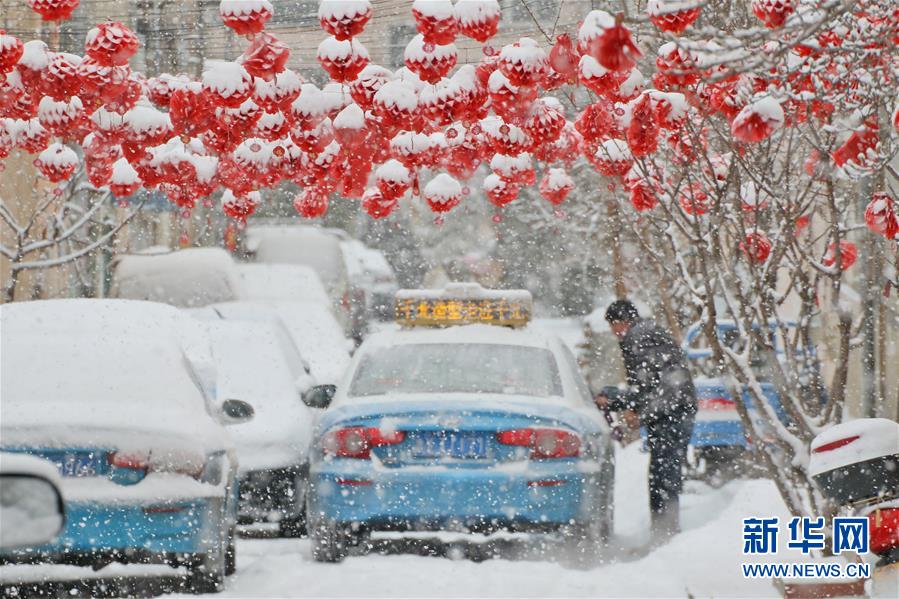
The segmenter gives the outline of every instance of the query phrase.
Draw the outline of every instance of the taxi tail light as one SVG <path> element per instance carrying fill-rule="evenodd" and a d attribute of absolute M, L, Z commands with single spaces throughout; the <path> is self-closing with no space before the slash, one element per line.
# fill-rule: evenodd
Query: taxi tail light
<path fill-rule="evenodd" d="M 834 450 L 849 444 L 860 438 L 859 434 L 834 441 L 817 447 L 812 450 L 813 453 L 820 453 Z"/>
<path fill-rule="evenodd" d="M 871 552 L 878 554 L 884 554 L 898 547 L 899 547 L 899 508 L 886 508 L 876 510 L 868 515 L 869 523 L 870 547 Z"/>
<path fill-rule="evenodd" d="M 115 451 L 108 454 L 108 463 L 115 468 L 144 471 L 145 472 L 163 472 L 187 475 L 197 479 L 201 477 L 205 468 L 205 458 L 188 454 L 176 454 L 168 455 L 164 460 L 154 454 L 153 460 L 148 451 Z"/>
<path fill-rule="evenodd" d="M 385 432 L 373 427 L 349 427 L 336 430 L 327 434 L 323 443 L 324 453 L 338 457 L 346 458 L 369 459 L 371 448 L 402 443 L 405 439 L 405 432 L 397 431 Z"/>
<path fill-rule="evenodd" d="M 108 453 L 108 462 L 112 467 L 134 470 L 141 470 L 146 471 L 149 467 L 149 452 L 136 452 L 116 451 Z"/>
<path fill-rule="evenodd" d="M 497 441 L 502 444 L 532 448 L 531 457 L 536 459 L 576 457 L 580 455 L 581 440 L 579 436 L 571 432 L 556 429 L 534 428 L 527 428 L 502 431 L 497 434 Z"/>

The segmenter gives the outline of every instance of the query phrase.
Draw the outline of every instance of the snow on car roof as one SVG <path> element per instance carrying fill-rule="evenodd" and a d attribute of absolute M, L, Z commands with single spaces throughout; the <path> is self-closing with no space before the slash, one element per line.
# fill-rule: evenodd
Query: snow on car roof
<path fill-rule="evenodd" d="M 440 328 L 408 328 L 384 331 L 370 335 L 362 344 L 365 349 L 404 344 L 430 344 L 475 343 L 550 348 L 552 337 L 529 326 L 516 329 L 491 325 L 471 324 Z"/>
<path fill-rule="evenodd" d="M 884 456 L 899 454 L 899 423 L 883 418 L 863 418 L 835 425 L 815 437 L 811 444 L 811 454 L 809 466 L 810 475 L 814 476 L 834 469 Z M 820 450 L 831 444 L 837 444 L 833 449 Z M 840 441 L 850 440 L 841 446 Z"/>
<path fill-rule="evenodd" d="M 308 266 L 288 264 L 249 263 L 236 265 L 236 270 L 241 282 L 241 299 L 256 301 L 288 301 L 301 300 L 319 302 L 326 306 L 331 304 L 323 284 L 315 270 Z"/>

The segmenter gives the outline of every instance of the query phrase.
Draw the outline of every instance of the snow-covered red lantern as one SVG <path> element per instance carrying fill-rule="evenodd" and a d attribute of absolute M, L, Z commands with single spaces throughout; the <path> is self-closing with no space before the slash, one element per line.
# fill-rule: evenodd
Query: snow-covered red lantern
<path fill-rule="evenodd" d="M 692 216 L 700 216 L 706 214 L 709 209 L 709 197 L 700 183 L 694 182 L 681 190 L 678 199 L 681 206 L 685 213 Z"/>
<path fill-rule="evenodd" d="M 460 33 L 481 43 L 485 43 L 497 33 L 501 16 L 501 9 L 498 0 L 457 0 L 454 8 L 454 12 Z"/>
<path fill-rule="evenodd" d="M 745 142 L 752 143 L 764 140 L 783 126 L 785 118 L 783 109 L 778 101 L 768 95 L 746 105 L 737 115 L 731 123 L 731 132 L 735 139 Z"/>
<path fill-rule="evenodd" d="M 519 196 L 520 186 L 494 173 L 485 177 L 483 184 L 484 191 L 490 203 L 497 207 L 501 208 L 514 201 Z"/>
<path fill-rule="evenodd" d="M 219 14 L 224 24 L 233 30 L 239 35 L 251 35 L 261 32 L 264 28 L 265 24 L 273 15 L 273 5 L 267 0 L 221 0 L 219 7 Z"/>
<path fill-rule="evenodd" d="M 108 110 L 117 112 L 123 114 L 135 106 L 144 94 L 144 88 L 141 80 L 137 76 L 132 76 L 126 82 L 122 91 L 113 98 L 107 100 L 104 105 Z M 115 68 L 129 68 L 127 67 L 112 67 Z"/>
<path fill-rule="evenodd" d="M 313 129 L 327 116 L 326 103 L 321 90 L 313 84 L 303 84 L 301 87 L 301 92 L 299 96 L 290 106 L 289 115 L 290 119 L 295 126 L 301 129 Z"/>
<path fill-rule="evenodd" d="M 369 54 L 365 47 L 359 42 L 355 40 L 339 40 L 334 37 L 328 37 L 319 44 L 317 52 L 317 58 L 322 67 L 335 82 L 350 82 L 357 77 L 369 62 Z"/>
<path fill-rule="evenodd" d="M 861 129 L 854 131 L 846 141 L 830 155 L 836 165 L 842 168 L 866 170 L 871 168 L 880 158 L 880 149 L 881 145 L 876 122 L 871 122 L 864 125 Z"/>
<path fill-rule="evenodd" d="M 112 174 L 109 180 L 109 188 L 111 193 L 118 198 L 125 198 L 131 196 L 140 189 L 142 182 L 137 172 L 129 162 L 125 158 L 121 158 L 113 164 L 112 170 Z"/>
<path fill-rule="evenodd" d="M 795 11 L 798 1 L 796 0 L 752 0 L 752 9 L 754 14 L 764 23 L 767 28 L 775 29 L 783 26 L 790 15 Z"/>
<path fill-rule="evenodd" d="M 574 123 L 574 127 L 588 144 L 596 144 L 611 135 L 619 133 L 617 121 L 613 115 L 611 103 L 604 99 L 600 99 L 596 102 L 585 107 Z"/>
<path fill-rule="evenodd" d="M 532 38 L 522 38 L 517 42 L 503 46 L 499 58 L 499 68 L 513 86 L 534 86 L 541 82 L 549 70 L 549 62 L 546 54 Z"/>
<path fill-rule="evenodd" d="M 636 68 L 631 70 L 618 86 L 616 90 L 611 90 L 607 95 L 610 100 L 622 103 L 627 103 L 634 99 L 643 92 L 645 85 L 645 79 L 641 72 Z"/>
<path fill-rule="evenodd" d="M 205 197 L 210 195 L 215 191 L 218 186 L 218 171 L 219 159 L 214 156 L 206 156 L 193 154 L 191 158 L 195 168 L 196 175 L 196 179 L 193 185 L 193 190 L 197 197 Z"/>
<path fill-rule="evenodd" d="M 253 101 L 261 108 L 267 112 L 283 111 L 289 114 L 290 106 L 299 96 L 301 92 L 303 81 L 299 75 L 290 69 L 284 69 L 283 71 L 275 75 L 272 80 L 256 79 L 254 83 Z"/>
<path fill-rule="evenodd" d="M 277 168 L 279 158 L 274 152 L 275 145 L 257 138 L 250 138 L 241 143 L 232 153 L 233 171 L 228 164 L 225 172 L 221 173 L 222 184 L 238 193 L 246 193 L 254 189 L 273 185 L 280 177 Z"/>
<path fill-rule="evenodd" d="M 169 115 L 173 129 L 173 134 L 193 137 L 209 129 L 215 116 L 216 105 L 209 93 L 205 91 L 199 82 L 191 82 L 171 92 Z"/>
<path fill-rule="evenodd" d="M 348 150 L 353 150 L 365 144 L 367 140 L 367 134 L 365 114 L 363 110 L 356 104 L 351 104 L 342 110 L 333 120 L 334 135 L 341 147 Z"/>
<path fill-rule="evenodd" d="M 388 128 L 400 128 L 411 126 L 418 107 L 418 96 L 414 88 L 402 81 L 395 80 L 385 83 L 375 94 L 373 100 L 373 111 L 381 119 L 384 126 Z"/>
<path fill-rule="evenodd" d="M 745 238 L 740 244 L 740 248 L 751 262 L 760 263 L 764 263 L 770 255 L 772 249 L 772 245 L 769 239 L 762 232 L 754 231 L 746 234 Z"/>
<path fill-rule="evenodd" d="M 319 5 L 318 12 L 318 18 L 322 28 L 338 40 L 347 40 L 362 33 L 365 26 L 372 16 L 372 10 L 370 0 L 322 0 Z"/>
<path fill-rule="evenodd" d="M 202 79 L 203 88 L 218 106 L 237 108 L 250 97 L 253 92 L 253 78 L 242 65 L 236 62 L 220 61 L 207 61 L 208 68 L 203 72 Z"/>
<path fill-rule="evenodd" d="M 650 94 L 645 94 L 631 105 L 631 119 L 626 132 L 627 142 L 633 156 L 639 158 L 644 157 L 656 151 L 658 144 L 660 129 L 655 119 Z"/>
<path fill-rule="evenodd" d="M 119 22 L 108 22 L 97 25 L 88 32 L 85 44 L 85 54 L 104 66 L 119 66 L 127 64 L 129 60 L 137 51 L 140 45 L 137 37 L 129 28 Z"/>
<path fill-rule="evenodd" d="M 670 131 L 677 131 L 681 129 L 686 122 L 689 108 L 689 104 L 684 94 L 677 92 L 663 92 L 651 89 L 648 93 L 652 96 L 654 115 L 655 119 L 661 128 Z"/>
<path fill-rule="evenodd" d="M 266 32 L 262 32 L 253 38 L 252 42 L 239 59 L 239 61 L 250 75 L 266 81 L 271 81 L 278 74 L 284 71 L 290 54 L 289 48 L 274 35 Z"/>
<path fill-rule="evenodd" d="M 235 195 L 230 189 L 226 189 L 222 195 L 221 204 L 223 212 L 228 216 L 236 220 L 245 222 L 255 211 L 261 199 L 261 197 L 258 191 L 253 191 L 243 194 Z"/>
<path fill-rule="evenodd" d="M 566 82 L 573 83 L 577 78 L 578 71 L 579 57 L 568 34 L 563 34 L 557 37 L 556 42 L 550 52 L 548 60 L 550 68 L 562 77 Z"/>
<path fill-rule="evenodd" d="M 628 74 L 609 70 L 602 66 L 591 55 L 585 55 L 581 57 L 578 66 L 578 77 L 581 83 L 598 95 L 603 96 L 607 96 L 618 90 L 619 86 Z"/>
<path fill-rule="evenodd" d="M 375 173 L 375 181 L 378 189 L 386 200 L 397 200 L 405 194 L 412 184 L 412 176 L 408 168 L 396 159 L 390 159 L 376 168 Z"/>
<path fill-rule="evenodd" d="M 617 18 L 604 11 L 592 10 L 585 18 L 578 32 L 578 48 L 582 54 L 588 54 L 597 60 L 600 65 L 612 71 L 630 71 L 636 64 L 636 59 L 642 55 L 632 38 L 629 30 L 620 23 Z"/>
<path fill-rule="evenodd" d="M 35 165 L 44 177 L 53 183 L 57 183 L 67 179 L 72 175 L 79 162 L 78 157 L 72 149 L 60 143 L 53 143 L 40 153 L 35 161 Z"/>
<path fill-rule="evenodd" d="M 839 244 L 839 255 L 840 262 L 839 269 L 844 271 L 851 267 L 857 260 L 858 252 L 856 245 L 852 242 L 843 239 Z M 832 267 L 836 264 L 837 258 L 837 246 L 833 243 L 831 243 L 822 259 L 822 263 L 828 267 Z"/>
<path fill-rule="evenodd" d="M 392 157 L 398 160 L 410 169 L 423 165 L 427 159 L 427 155 L 432 149 L 432 141 L 429 135 L 408 131 L 402 131 L 392 138 L 390 144 L 390 153 Z"/>
<path fill-rule="evenodd" d="M 655 81 L 658 87 L 667 87 L 671 86 L 680 87 L 695 85 L 700 79 L 700 73 L 696 65 L 696 61 L 689 51 L 680 47 L 673 41 L 660 46 L 656 60 L 657 71 Z"/>
<path fill-rule="evenodd" d="M 539 184 L 539 190 L 542 196 L 552 204 L 556 206 L 560 205 L 574 188 L 574 182 L 564 169 L 558 168 L 550 168 L 542 177 Z"/>
<path fill-rule="evenodd" d="M 501 71 L 497 70 L 490 75 L 488 82 L 488 92 L 494 112 L 505 120 L 516 121 L 525 117 L 528 113 L 533 102 L 537 96 L 537 87 L 519 86 L 513 85 Z"/>
<path fill-rule="evenodd" d="M 888 239 L 895 239 L 899 234 L 899 208 L 894 200 L 885 192 L 877 192 L 873 196 L 866 209 L 864 216 L 866 224 L 871 231 L 884 236 Z"/>
<path fill-rule="evenodd" d="M 384 218 L 390 215 L 398 205 L 397 199 L 386 199 L 378 188 L 367 188 L 363 194 L 361 203 L 363 210 L 373 218 L 378 219 Z"/>
<path fill-rule="evenodd" d="M 629 198 L 632 205 L 637 212 L 649 211 L 655 208 L 659 203 L 654 184 L 645 180 L 633 169 L 624 177 L 624 185 L 629 193 Z"/>
<path fill-rule="evenodd" d="M 329 196 L 326 192 L 313 188 L 306 188 L 295 197 L 293 204 L 296 211 L 304 218 L 312 219 L 324 216 L 328 210 Z"/>
<path fill-rule="evenodd" d="M 463 196 L 463 191 L 461 186 L 458 181 L 451 176 L 445 173 L 441 173 L 429 181 L 423 191 L 423 196 L 426 202 L 432 211 L 436 213 L 443 213 L 448 212 L 458 205 L 461 201 Z"/>
<path fill-rule="evenodd" d="M 601 142 L 592 158 L 591 162 L 602 175 L 609 177 L 621 177 L 629 172 L 633 164 L 633 156 L 627 144 L 624 140 L 612 138 Z"/>
<path fill-rule="evenodd" d="M 458 26 L 453 5 L 451 0 L 414 0 L 412 8 L 412 12 L 418 30 L 428 44 L 442 45 L 452 44 L 456 38 Z"/>
<path fill-rule="evenodd" d="M 23 52 L 16 66 L 18 72 L 22 83 L 25 88 L 30 91 L 38 88 L 51 59 L 51 54 L 46 43 L 40 40 L 31 40 L 23 44 Z"/>
<path fill-rule="evenodd" d="M 24 51 L 24 45 L 17 37 L 7 34 L 2 30 L 0 30 L 0 75 L 9 73 L 13 70 L 20 59 Z"/>
<path fill-rule="evenodd" d="M 536 145 L 544 145 L 554 143 L 559 137 L 566 124 L 566 120 L 561 108 L 552 103 L 551 99 L 543 98 L 533 102 L 531 114 L 521 127 L 530 137 Z"/>
<path fill-rule="evenodd" d="M 77 72 L 81 82 L 81 98 L 97 98 L 103 105 L 113 101 L 126 91 L 130 84 L 131 70 L 129 66 L 105 66 L 98 63 L 91 57 L 86 57 L 78 64 Z"/>
<path fill-rule="evenodd" d="M 522 153 L 514 156 L 499 154 L 494 155 L 490 161 L 490 167 L 493 173 L 509 181 L 522 185 L 531 185 L 535 183 L 536 179 L 536 174 L 533 165 L 530 153 Z"/>
<path fill-rule="evenodd" d="M 158 76 L 147 79 L 147 96 L 150 101 L 160 108 L 168 107 L 174 90 L 182 87 L 188 84 L 190 80 L 183 76 L 175 76 L 168 73 L 163 73 Z"/>
<path fill-rule="evenodd" d="M 533 142 L 529 136 L 519 127 L 503 122 L 499 117 L 488 117 L 479 123 L 485 139 L 495 153 L 511 155 L 516 155 L 530 150 Z"/>
<path fill-rule="evenodd" d="M 468 95 L 459 83 L 453 79 L 443 79 L 434 85 L 424 87 L 421 91 L 419 97 L 419 107 L 428 120 L 439 126 L 449 125 L 454 122 L 460 117 L 464 117 L 466 113 Z"/>
<path fill-rule="evenodd" d="M 305 129 L 295 124 L 290 130 L 290 136 L 293 142 L 301 149 L 305 152 L 316 155 L 323 151 L 326 147 L 334 141 L 334 132 L 331 120 L 326 118 L 318 123 L 313 129 Z"/>
<path fill-rule="evenodd" d="M 20 121 L 15 134 L 16 146 L 23 151 L 34 154 L 41 152 L 47 148 L 50 142 L 50 132 L 45 129 L 40 123 L 36 117 L 28 120 Z"/>
<path fill-rule="evenodd" d="M 76 69 L 83 59 L 76 55 L 65 53 L 50 53 L 50 60 L 41 80 L 40 89 L 47 95 L 59 101 L 65 101 L 78 93 L 81 87 L 81 82 Z"/>
<path fill-rule="evenodd" d="M 356 79 L 350 85 L 350 92 L 354 102 L 365 110 L 371 110 L 373 105 L 374 96 L 380 88 L 392 78 L 392 74 L 389 70 L 377 65 L 371 65 L 366 66 Z"/>
<path fill-rule="evenodd" d="M 457 50 L 454 44 L 439 45 L 425 41 L 422 35 L 418 34 L 408 43 L 404 51 L 404 64 L 423 81 L 434 84 L 446 76 L 455 65 L 457 60 Z"/>
<path fill-rule="evenodd" d="M 174 138 L 167 143 L 152 149 L 152 157 L 150 161 L 150 165 L 159 178 L 160 182 L 165 183 L 192 190 L 197 178 L 196 168 L 194 163 L 192 154 L 189 147 L 177 138 Z"/>
<path fill-rule="evenodd" d="M 78 7 L 80 0 L 28 0 L 28 5 L 41 16 L 43 21 L 60 21 L 69 19 L 76 8 Z"/>
<path fill-rule="evenodd" d="M 123 118 L 123 122 L 126 139 L 130 142 L 142 146 L 156 146 L 164 143 L 172 137 L 173 133 L 172 125 L 169 115 L 156 109 L 148 104 L 140 104 L 127 112 Z"/>
<path fill-rule="evenodd" d="M 270 141 L 276 141 L 286 136 L 290 130 L 290 126 L 283 114 L 279 112 L 273 113 L 262 113 L 260 117 L 257 121 L 254 129 L 251 135 Z"/>
<path fill-rule="evenodd" d="M 56 101 L 50 97 L 46 96 L 40 100 L 37 117 L 42 126 L 57 136 L 65 137 L 71 128 L 76 127 L 86 118 L 81 100 L 76 96 L 67 101 Z"/>
<path fill-rule="evenodd" d="M 651 22 L 661 30 L 679 35 L 697 19 L 701 12 L 701 2 L 692 3 L 681 0 L 648 0 L 646 12 Z"/>

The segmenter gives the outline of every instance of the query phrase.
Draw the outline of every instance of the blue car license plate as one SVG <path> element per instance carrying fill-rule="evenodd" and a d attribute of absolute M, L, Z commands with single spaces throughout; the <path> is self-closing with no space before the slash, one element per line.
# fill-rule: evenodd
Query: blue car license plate
<path fill-rule="evenodd" d="M 104 454 L 92 452 L 88 453 L 80 452 L 67 452 L 55 455 L 53 461 L 55 461 L 61 475 L 67 477 L 81 477 L 96 476 L 102 468 L 102 460 L 106 458 Z"/>
<path fill-rule="evenodd" d="M 431 458 L 448 457 L 462 459 L 483 459 L 487 457 L 487 450 L 490 434 L 479 432 L 439 431 L 423 431 L 416 434 L 412 450 L 413 455 L 418 458 Z"/>

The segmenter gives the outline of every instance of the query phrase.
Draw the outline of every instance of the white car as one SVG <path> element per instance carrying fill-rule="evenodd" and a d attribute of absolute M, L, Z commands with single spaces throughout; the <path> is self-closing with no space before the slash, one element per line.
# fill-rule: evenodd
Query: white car
<path fill-rule="evenodd" d="M 305 531 L 305 500 L 308 472 L 308 450 L 313 423 L 313 414 L 300 398 L 308 380 L 301 358 L 280 323 L 276 321 L 204 320 L 208 329 L 216 362 L 217 382 L 216 390 L 219 397 L 240 397 L 252 405 L 255 411 L 254 419 L 248 423 L 231 427 L 229 431 L 236 444 L 240 463 L 239 474 L 239 523 L 278 522 L 280 536 L 295 537 Z M 210 310 L 199 316 L 210 316 L 215 310 Z"/>
<path fill-rule="evenodd" d="M 331 303 L 327 291 L 315 270 L 307 266 L 288 264 L 242 263 L 235 267 L 241 283 L 240 299 L 244 301 L 298 301 L 318 303 L 329 307 Z"/>
<path fill-rule="evenodd" d="M 224 577 L 234 571 L 237 482 L 237 453 L 223 425 L 251 420 L 253 408 L 238 399 L 213 400 L 203 391 L 209 380 L 209 364 L 199 364 L 203 354 L 195 347 L 197 323 L 173 307 L 149 302 L 71 299 L 0 305 L 3 356 L 0 389 L 2 396 L 1 449 L 6 452 L 31 454 L 53 462 L 62 476 L 62 490 L 67 502 L 67 524 L 57 540 L 25 552 L 2 551 L 4 561 L 35 560 L 100 567 L 112 562 L 161 563 L 188 567 L 193 591 L 220 591 Z"/>
<path fill-rule="evenodd" d="M 360 241 L 353 239 L 343 241 L 342 244 L 348 265 L 348 270 L 353 287 L 364 290 L 366 309 L 371 316 L 383 320 L 392 319 L 394 315 L 394 300 L 398 287 L 396 274 L 381 251 L 366 246 Z"/>

